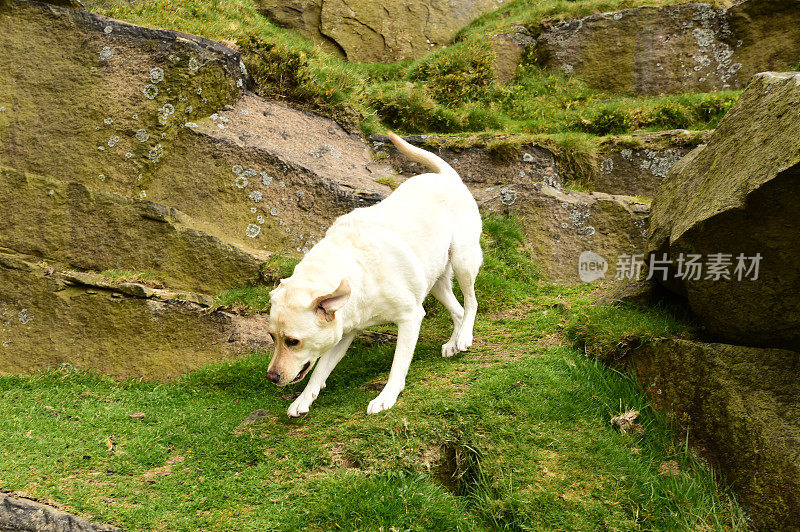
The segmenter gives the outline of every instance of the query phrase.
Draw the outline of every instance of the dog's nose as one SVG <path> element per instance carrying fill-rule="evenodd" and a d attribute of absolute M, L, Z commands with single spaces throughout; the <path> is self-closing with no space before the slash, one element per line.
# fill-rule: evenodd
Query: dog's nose
<path fill-rule="evenodd" d="M 280 381 L 280 377 L 281 377 L 279 373 L 268 371 L 266 377 L 267 375 L 267 379 L 274 383 L 278 383 Z"/>

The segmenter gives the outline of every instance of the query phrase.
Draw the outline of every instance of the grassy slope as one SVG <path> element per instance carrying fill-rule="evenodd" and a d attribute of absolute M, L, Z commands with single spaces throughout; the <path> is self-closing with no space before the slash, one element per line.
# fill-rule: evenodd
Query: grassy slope
<path fill-rule="evenodd" d="M 503 133 L 546 134 L 558 140 L 565 136 L 582 138 L 584 143 L 595 136 L 645 129 L 713 128 L 738 95 L 736 91 L 663 97 L 638 98 L 592 90 L 579 80 L 526 65 L 512 82 L 504 86 L 494 82 L 488 36 L 520 24 L 536 28 L 541 22 L 642 5 L 667 4 L 673 1 L 641 0 L 519 0 L 481 18 L 460 33 L 457 43 L 414 61 L 392 64 L 352 64 L 327 54 L 293 32 L 273 26 L 258 13 L 253 0 L 156 0 L 132 3 L 125 0 L 94 0 L 91 7 L 97 12 L 139 24 L 174 29 L 239 43 L 250 71 L 259 83 L 258 91 L 268 97 L 286 98 L 334 117 L 369 134 L 390 127 L 406 133 Z"/>
<path fill-rule="evenodd" d="M 66 368 L 29 377 L 0 377 L 0 430 L 5 444 L 0 452 L 0 489 L 58 501 L 72 510 L 134 530 L 355 530 L 481 530 L 485 529 L 682 530 L 744 528 L 744 521 L 733 499 L 715 483 L 711 472 L 687 450 L 630 379 L 591 360 L 561 340 L 561 331 L 585 312 L 592 295 L 586 287 L 558 287 L 540 281 L 520 245 L 520 230 L 511 219 L 488 219 L 485 224 L 486 263 L 477 282 L 481 307 L 476 328 L 476 347 L 450 360 L 439 357 L 439 347 L 449 334 L 446 312 L 431 301 L 406 388 L 394 409 L 371 417 L 365 414 L 367 402 L 376 395 L 389 370 L 393 346 L 359 341 L 333 374 L 310 414 L 294 421 L 284 415 L 294 388 L 278 389 L 264 380 L 269 355 L 256 353 L 233 363 L 210 366 L 171 383 L 119 381 Z M 609 417 L 629 407 L 641 410 L 644 434 L 622 435 L 609 426 Z M 624 323 L 645 319 L 647 333 L 668 333 L 682 326 L 666 319 L 637 318 L 636 311 L 625 311 Z M 658 473 L 661 463 L 671 460 L 678 462 L 681 473 L 673 477 Z M 263 409 L 261 420 L 243 425 L 250 412 Z M 130 418 L 133 412 L 145 413 L 144 420 Z M 229 292 L 227 301 L 242 300 Z"/>

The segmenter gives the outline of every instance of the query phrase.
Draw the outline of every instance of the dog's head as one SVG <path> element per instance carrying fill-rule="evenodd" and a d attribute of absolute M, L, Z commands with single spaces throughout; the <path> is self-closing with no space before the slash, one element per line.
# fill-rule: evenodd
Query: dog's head
<path fill-rule="evenodd" d="M 338 287 L 320 291 L 319 286 L 314 287 L 299 281 L 294 282 L 290 279 L 281 281 L 281 285 L 270 293 L 271 304 L 269 330 L 275 345 L 273 357 L 269 366 L 267 378 L 280 386 L 301 381 L 311 369 L 319 357 L 339 342 L 342 337 L 342 324 L 335 314 L 349 301 L 351 290 L 347 279 L 341 281 Z"/>

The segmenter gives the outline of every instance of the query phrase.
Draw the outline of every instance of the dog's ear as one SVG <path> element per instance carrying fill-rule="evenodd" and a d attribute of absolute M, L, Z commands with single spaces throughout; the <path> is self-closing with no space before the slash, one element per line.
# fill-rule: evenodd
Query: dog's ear
<path fill-rule="evenodd" d="M 277 291 L 281 289 L 288 280 L 289 279 L 280 279 L 279 284 L 274 289 L 269 292 L 269 296 L 272 297 Z"/>
<path fill-rule="evenodd" d="M 317 317 L 324 321 L 330 322 L 334 320 L 336 311 L 340 309 L 345 305 L 349 298 L 351 293 L 351 289 L 348 281 L 343 279 L 338 288 L 331 293 L 317 297 L 312 304 Z"/>

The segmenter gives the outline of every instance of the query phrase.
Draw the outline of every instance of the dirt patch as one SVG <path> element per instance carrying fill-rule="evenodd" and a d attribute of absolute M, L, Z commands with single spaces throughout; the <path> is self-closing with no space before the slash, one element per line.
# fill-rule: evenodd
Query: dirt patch
<path fill-rule="evenodd" d="M 145 482 L 151 483 L 155 482 L 157 478 L 161 477 L 168 476 L 172 473 L 173 468 L 176 464 L 180 464 L 184 462 L 186 456 L 176 455 L 168 459 L 165 465 L 151 469 L 145 472 L 142 477 Z"/>

